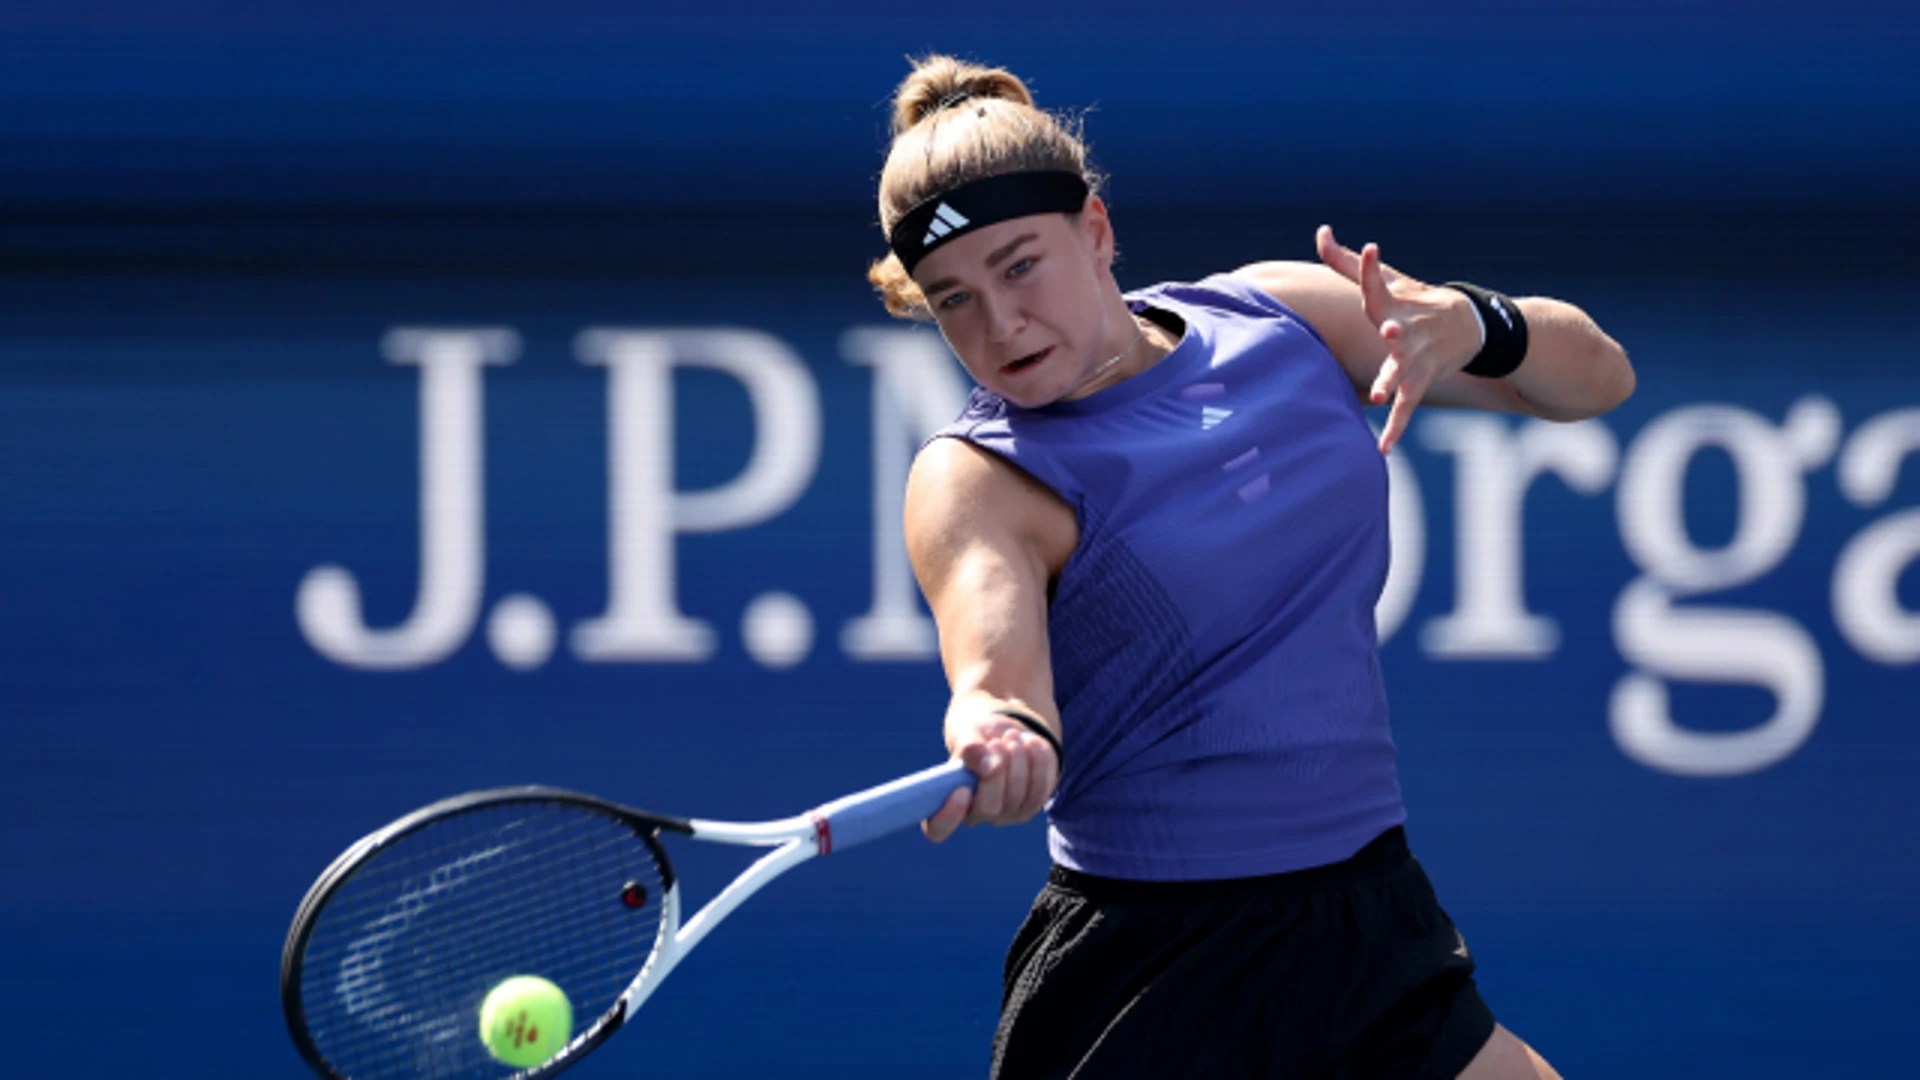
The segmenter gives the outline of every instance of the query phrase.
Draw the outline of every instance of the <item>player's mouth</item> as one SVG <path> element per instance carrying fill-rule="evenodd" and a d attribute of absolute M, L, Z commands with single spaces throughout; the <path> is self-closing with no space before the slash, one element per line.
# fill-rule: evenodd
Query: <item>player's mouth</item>
<path fill-rule="evenodd" d="M 1002 366 L 1001 373 L 1010 375 L 1018 374 L 1039 364 L 1054 351 L 1054 347 L 1049 347 L 1016 359 Z"/>

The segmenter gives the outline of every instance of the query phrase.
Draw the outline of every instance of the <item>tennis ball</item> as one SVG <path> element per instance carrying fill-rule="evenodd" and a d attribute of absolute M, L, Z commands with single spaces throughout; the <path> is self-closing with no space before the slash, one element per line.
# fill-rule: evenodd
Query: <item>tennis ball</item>
<path fill-rule="evenodd" d="M 558 986 L 543 978 L 525 975 L 508 978 L 493 988 L 485 998 L 480 1011 L 480 1037 L 492 1056 L 503 1064 L 518 1068 L 527 1068 L 541 1064 L 554 1056 L 571 1037 L 572 1011 L 568 998 Z"/>

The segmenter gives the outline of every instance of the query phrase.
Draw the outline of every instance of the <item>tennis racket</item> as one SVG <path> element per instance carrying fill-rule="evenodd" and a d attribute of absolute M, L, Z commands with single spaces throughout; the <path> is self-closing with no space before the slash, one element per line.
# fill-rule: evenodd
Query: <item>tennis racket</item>
<path fill-rule="evenodd" d="M 299 906 L 281 958 L 281 998 L 293 1040 L 313 1070 L 330 1080 L 551 1077 L 607 1041 L 719 921 L 770 881 L 812 857 L 846 849 L 912 825 L 934 813 L 953 791 L 976 782 L 964 765 L 954 760 L 777 821 L 738 823 L 665 817 L 552 787 L 513 787 L 467 793 L 422 808 L 359 840 L 321 875 Z M 575 1034 L 551 1058 L 519 1070 L 495 1060 L 480 1038 L 480 1006 L 492 988 L 515 975 L 538 975 L 560 986 L 572 1004 Z M 678 885 L 660 834 L 771 849 L 682 925 Z"/>

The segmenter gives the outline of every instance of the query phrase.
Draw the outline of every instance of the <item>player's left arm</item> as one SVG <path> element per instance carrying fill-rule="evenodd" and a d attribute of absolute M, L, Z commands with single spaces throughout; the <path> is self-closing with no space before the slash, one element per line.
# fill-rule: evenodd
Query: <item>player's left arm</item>
<path fill-rule="evenodd" d="M 1480 329 L 1467 296 L 1457 290 L 1429 285 L 1384 265 L 1373 243 L 1357 253 L 1338 243 L 1324 225 L 1315 237 L 1323 263 L 1262 262 L 1235 271 L 1298 313 L 1320 333 L 1365 402 L 1393 405 L 1380 441 L 1383 453 L 1397 443 L 1416 405 L 1467 407 L 1569 421 L 1600 415 L 1632 394 L 1636 378 L 1624 350 L 1580 309 L 1562 301 L 1538 296 L 1516 299 L 1528 329 L 1528 351 L 1520 367 L 1504 378 L 1481 378 L 1461 371 L 1481 349 Z"/>

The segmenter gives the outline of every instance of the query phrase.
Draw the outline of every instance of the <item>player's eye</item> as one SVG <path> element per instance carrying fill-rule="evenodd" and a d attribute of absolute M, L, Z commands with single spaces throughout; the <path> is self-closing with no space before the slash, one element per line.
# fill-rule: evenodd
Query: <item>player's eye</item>
<path fill-rule="evenodd" d="M 1008 268 L 1006 273 L 1008 277 L 1019 277 L 1024 275 L 1032 268 L 1036 261 L 1035 257 L 1027 257 L 1019 260 Z"/>
<path fill-rule="evenodd" d="M 946 295 L 937 302 L 937 306 L 944 310 L 951 310 L 957 307 L 967 299 L 969 294 L 957 290 Z"/>

